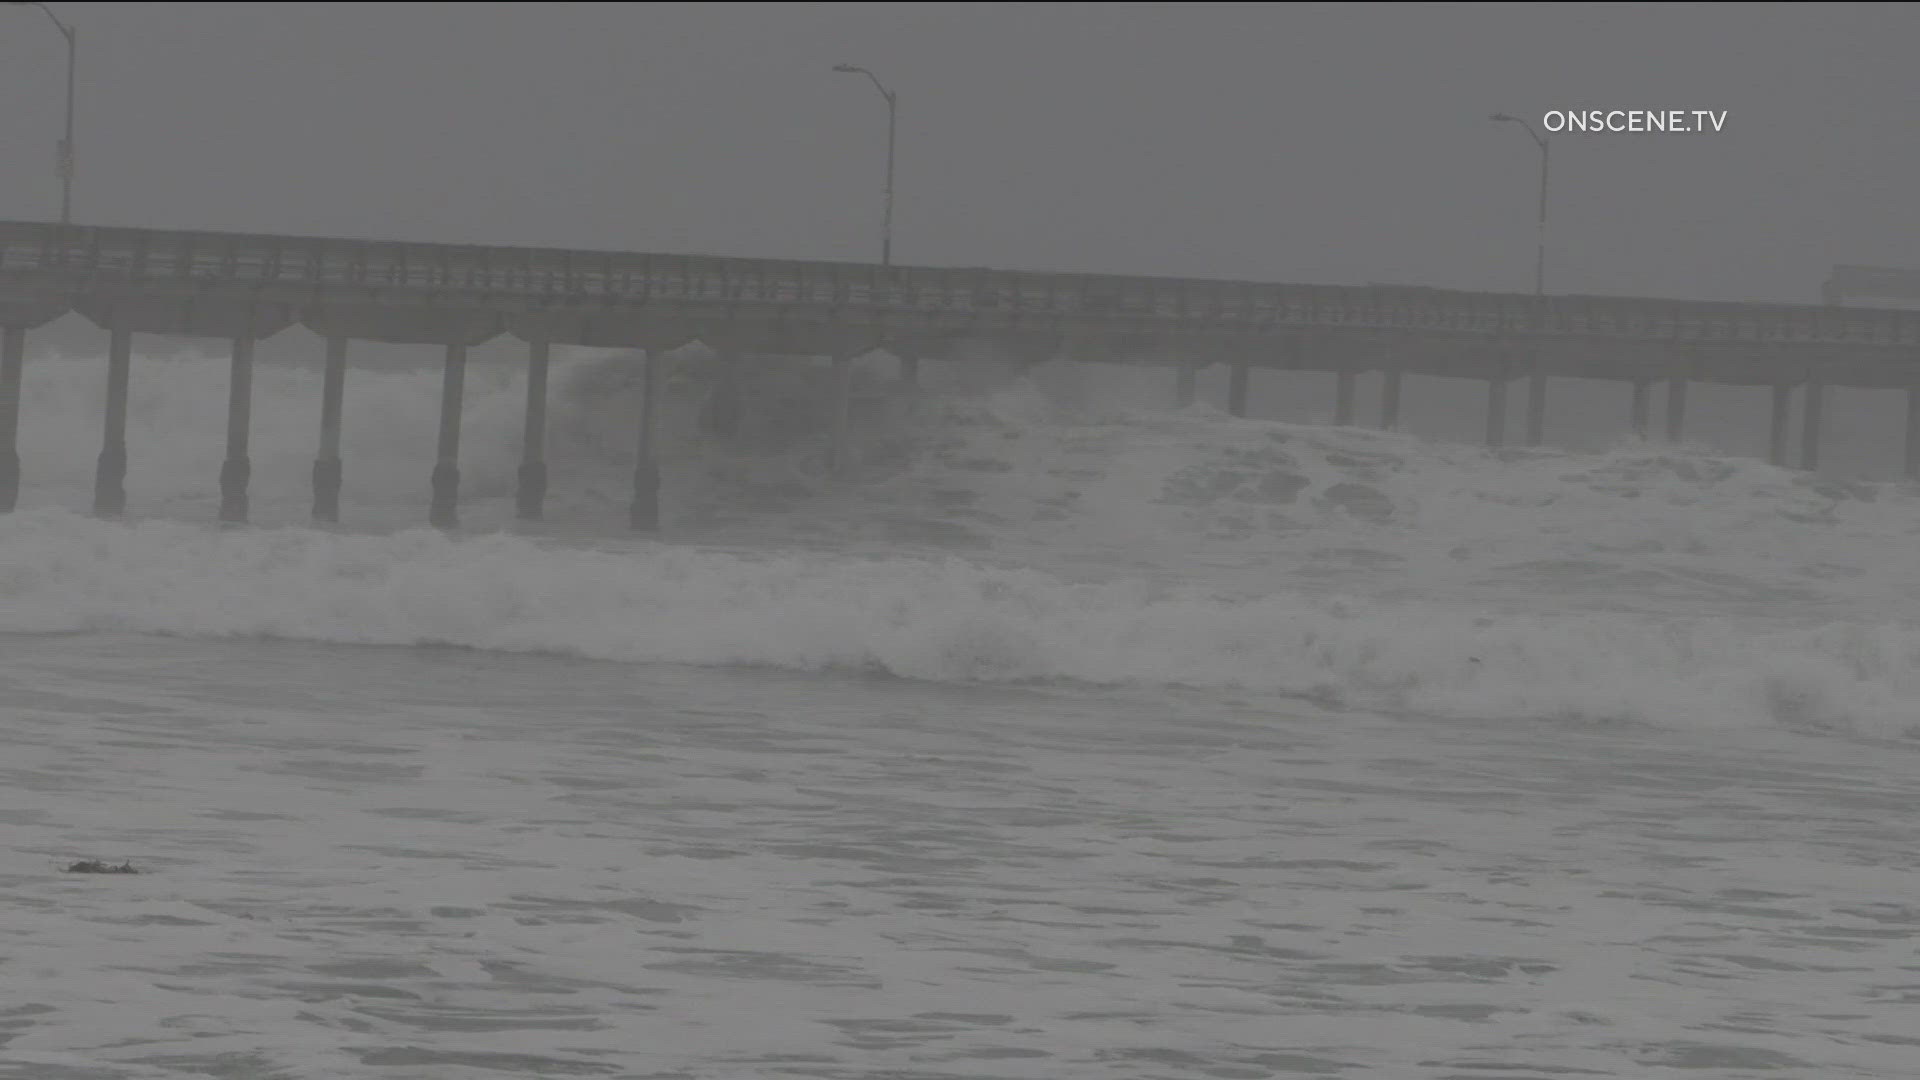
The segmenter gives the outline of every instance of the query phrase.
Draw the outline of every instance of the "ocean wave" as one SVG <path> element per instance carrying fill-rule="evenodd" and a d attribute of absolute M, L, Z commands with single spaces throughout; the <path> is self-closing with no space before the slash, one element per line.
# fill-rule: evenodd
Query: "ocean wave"
<path fill-rule="evenodd" d="M 923 367 L 927 388 L 914 410 L 861 411 L 848 474 L 831 481 L 824 472 L 823 372 L 801 361 L 758 360 L 743 364 L 751 414 L 781 426 L 780 436 L 718 441 L 699 432 L 698 407 L 711 356 L 696 348 L 676 355 L 662 420 L 663 518 L 670 537 L 704 544 L 957 554 L 976 561 L 1013 561 L 1068 578 L 1120 574 L 1200 580 L 1240 591 L 1299 589 L 1516 598 L 1526 594 L 1590 606 L 1741 605 L 1754 609 L 1842 607 L 1897 619 L 1919 600 L 1920 544 L 1913 543 L 1920 503 L 1905 485 L 1820 478 L 1698 448 L 1625 441 L 1598 452 L 1490 449 L 1384 432 L 1228 417 L 1206 406 L 1166 410 L 1168 371 L 1056 363 L 1024 370 L 986 360 Z M 127 485 L 132 513 L 210 520 L 217 504 L 225 418 L 225 360 L 192 356 L 140 357 L 134 367 Z M 635 365 L 624 355 L 573 354 L 557 358 L 553 374 L 548 522 L 577 534 L 618 533 L 625 523 L 638 404 Z M 355 530 L 393 530 L 423 521 L 439 399 L 438 374 L 431 365 L 352 370 L 346 383 L 344 523 Z M 103 383 L 94 361 L 37 360 L 28 365 L 22 413 L 23 506 L 85 507 L 93 478 Z M 255 375 L 252 499 L 256 522 L 304 523 L 317 423 L 320 372 L 311 364 L 263 363 Z M 462 518 L 475 529 L 511 527 L 525 383 L 524 364 L 509 358 L 471 366 L 463 425 Z M 882 387 L 890 360 L 871 365 Z"/>
<path fill-rule="evenodd" d="M 14 633 L 133 632 L 201 637 L 256 637 L 376 645 L 445 645 L 623 661 L 875 672 L 947 683 L 1056 681 L 1109 686 L 1189 687 L 1313 696 L 1326 704 L 1461 717 L 1609 721 L 1695 727 L 1767 725 L 1877 735 L 1903 735 L 1920 715 L 1920 628 L 1894 623 L 1780 625 L 1728 617 L 1657 617 L 1627 613 L 1492 612 L 1484 606 L 1280 593 L 1235 599 L 1129 580 L 1074 584 L 1039 571 L 985 567 L 959 558 L 847 557 L 766 553 L 748 555 L 661 544 L 589 551 L 500 534 L 457 539 L 423 529 L 382 536 L 334 534 L 304 529 L 228 530 L 157 520 L 117 524 L 50 509 L 0 518 L 0 630 Z"/>
<path fill-rule="evenodd" d="M 622 529 L 638 399 L 630 357 L 581 354 L 555 360 L 549 520 L 573 523 L 570 543 L 480 532 L 510 528 L 525 376 L 522 364 L 476 362 L 468 380 L 462 538 L 410 529 L 423 514 L 440 385 L 432 365 L 351 372 L 347 384 L 347 533 L 289 527 L 222 531 L 180 521 L 212 517 L 224 425 L 225 360 L 205 357 L 140 358 L 130 410 L 132 524 L 103 523 L 58 508 L 84 506 L 98 437 L 98 365 L 56 359 L 28 365 L 21 426 L 29 509 L 0 521 L 0 629 L 27 633 L 101 630 L 553 652 L 608 660 L 880 671 L 915 679 L 1208 687 L 1310 695 L 1326 702 L 1446 714 L 1898 732 L 1920 715 L 1911 614 L 1920 603 L 1920 502 L 1905 485 L 1827 479 L 1689 447 L 1625 441 L 1601 452 L 1487 449 L 1393 433 L 1233 418 L 1205 406 L 1165 410 L 1165 370 L 929 363 L 917 404 L 864 415 L 846 476 L 824 476 L 818 372 L 799 362 L 755 361 L 741 369 L 752 409 L 785 425 L 729 442 L 701 434 L 696 412 L 712 356 L 693 349 L 674 359 L 663 423 L 667 544 L 631 541 Z M 256 377 L 253 495 L 256 521 L 303 520 L 319 378 L 313 365 L 263 363 Z"/>

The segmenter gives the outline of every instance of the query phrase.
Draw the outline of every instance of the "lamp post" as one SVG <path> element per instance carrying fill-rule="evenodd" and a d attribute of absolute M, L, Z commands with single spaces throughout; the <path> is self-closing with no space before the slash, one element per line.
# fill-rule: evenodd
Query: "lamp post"
<path fill-rule="evenodd" d="M 75 29 L 61 21 L 46 4 L 27 0 L 8 0 L 12 5 L 36 7 L 42 10 L 64 36 L 67 46 L 66 100 L 64 136 L 58 147 L 57 169 L 62 186 L 61 224 L 70 224 L 75 155 L 74 148 L 74 98 L 77 38 Z"/>
<path fill-rule="evenodd" d="M 1544 293 L 1544 269 L 1549 157 L 1549 141 L 1530 122 L 1522 118 L 1502 113 L 1496 113 L 1489 118 L 1496 122 L 1510 122 L 1520 124 L 1540 149 L 1541 157 L 1536 266 L 1536 296 Z"/>
<path fill-rule="evenodd" d="M 890 266 L 891 240 L 891 223 L 893 204 L 895 138 L 897 114 L 897 95 L 885 87 L 871 71 L 863 67 L 847 64 L 839 64 L 832 69 L 836 72 L 864 74 L 870 79 L 885 99 L 889 110 L 886 177 L 884 197 L 882 251 L 882 266 Z"/>

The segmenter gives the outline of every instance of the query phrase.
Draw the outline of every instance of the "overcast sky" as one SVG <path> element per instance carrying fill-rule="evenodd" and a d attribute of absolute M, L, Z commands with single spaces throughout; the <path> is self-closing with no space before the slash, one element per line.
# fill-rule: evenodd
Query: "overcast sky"
<path fill-rule="evenodd" d="M 1701 6 L 856 5 L 52 3 L 81 34 L 76 220 L 91 223 L 877 261 L 887 107 L 865 78 L 830 72 L 838 61 L 868 65 L 900 96 L 895 262 L 1336 283 L 1387 282 L 1530 291 L 1539 154 L 1523 132 L 1487 114 L 1601 107 L 1727 110 L 1722 134 L 1561 135 L 1553 143 L 1548 291 L 1811 302 L 1832 263 L 1920 266 L 1919 7 Z M 59 132 L 64 54 L 59 34 L 38 10 L 0 7 L 0 217 L 41 220 L 58 216 L 52 149 Z"/>

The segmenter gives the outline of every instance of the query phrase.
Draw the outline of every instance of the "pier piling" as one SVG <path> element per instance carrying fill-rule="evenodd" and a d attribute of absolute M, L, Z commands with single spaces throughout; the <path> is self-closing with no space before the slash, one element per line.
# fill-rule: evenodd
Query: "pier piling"
<path fill-rule="evenodd" d="M 1818 470 L 1824 391 L 1824 384 L 1810 377 L 1806 385 L 1804 400 L 1804 418 L 1801 468 L 1808 471 Z"/>
<path fill-rule="evenodd" d="M 851 354 L 834 354 L 832 361 L 829 443 L 828 450 L 828 473 L 838 477 L 847 466 L 851 388 Z"/>
<path fill-rule="evenodd" d="M 1906 390 L 1906 413 L 1904 459 L 1904 477 L 1909 480 L 1920 480 L 1920 386 L 1909 386 Z"/>
<path fill-rule="evenodd" d="M 1488 448 L 1499 448 L 1504 445 L 1509 386 L 1503 372 L 1488 380 L 1488 390 L 1485 439 Z"/>
<path fill-rule="evenodd" d="M 252 377 L 255 342 L 251 337 L 237 337 L 232 342 L 226 446 L 226 456 L 220 472 L 221 500 L 219 518 L 224 523 L 244 523 L 248 516 L 248 488 L 251 472 L 249 451 Z"/>
<path fill-rule="evenodd" d="M 640 391 L 636 459 L 629 519 L 630 528 L 635 531 L 654 532 L 659 528 L 659 494 L 661 479 L 657 450 L 656 426 L 658 377 L 658 354 L 650 349 L 640 359 Z"/>
<path fill-rule="evenodd" d="M 1380 428 L 1384 431 L 1397 431 L 1399 427 L 1401 406 L 1402 386 L 1404 372 L 1398 368 L 1391 368 L 1384 371 L 1381 392 L 1381 411 Z"/>
<path fill-rule="evenodd" d="M 548 482 L 548 470 L 545 457 L 548 389 L 551 346 L 545 338 L 528 341 L 529 355 L 523 435 L 522 459 L 518 467 L 516 493 L 516 513 L 521 520 L 537 521 L 542 519 Z"/>
<path fill-rule="evenodd" d="M 1792 384 L 1778 383 L 1771 386 L 1771 415 L 1769 453 L 1769 463 L 1778 467 L 1785 467 L 1787 462 Z"/>
<path fill-rule="evenodd" d="M 340 456 L 342 404 L 348 345 L 348 338 L 335 336 L 327 338 L 322 400 L 320 444 L 312 472 L 313 503 L 312 516 L 315 521 L 331 523 L 339 520 L 339 497 L 342 481 L 342 465 Z"/>
<path fill-rule="evenodd" d="M 0 330 L 0 513 L 11 512 L 16 506 L 20 480 L 20 459 L 18 453 L 18 417 L 24 360 L 25 328 L 6 327 Z"/>
<path fill-rule="evenodd" d="M 1230 363 L 1228 395 L 1228 412 L 1235 417 L 1245 417 L 1247 413 L 1247 401 L 1250 371 L 1248 362 L 1243 359 L 1236 359 Z"/>
<path fill-rule="evenodd" d="M 431 478 L 432 497 L 429 518 L 433 527 L 450 530 L 458 527 L 458 492 L 460 479 L 458 460 L 467 348 L 465 344 L 455 343 L 446 345 L 436 461 Z"/>
<path fill-rule="evenodd" d="M 126 429 L 132 331 L 116 325 L 111 331 L 108 362 L 107 398 L 102 448 L 97 461 L 93 507 L 94 514 L 104 516 L 116 516 L 124 512 L 126 501 L 124 482 L 127 466 Z"/>
<path fill-rule="evenodd" d="M 1688 379 L 1683 375 L 1676 375 L 1668 380 L 1668 391 L 1666 411 L 1666 438 L 1669 443 L 1679 443 L 1683 440 L 1688 383 Z"/>
<path fill-rule="evenodd" d="M 1547 376 L 1537 363 L 1528 378 L 1527 417 L 1527 430 L 1526 439 L 1528 447 L 1540 447 L 1544 441 L 1544 434 L 1547 396 Z"/>

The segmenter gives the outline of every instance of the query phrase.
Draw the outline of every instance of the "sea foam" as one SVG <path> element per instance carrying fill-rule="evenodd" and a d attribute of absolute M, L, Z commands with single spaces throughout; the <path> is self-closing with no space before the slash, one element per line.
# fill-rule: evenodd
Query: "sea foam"
<path fill-rule="evenodd" d="M 228 531 L 176 519 L 211 517 L 223 414 L 225 365 L 216 358 L 143 359 L 136 367 L 128 524 L 73 514 L 86 500 L 99 401 L 93 363 L 30 363 L 21 425 L 29 508 L 0 520 L 0 629 L 29 633 L 104 630 L 546 652 L 607 660 L 881 672 L 912 679 L 1215 688 L 1307 696 L 1328 704 L 1466 717 L 1557 718 L 1681 725 L 1761 725 L 1899 735 L 1920 718 L 1920 633 L 1907 615 L 1920 600 L 1919 501 L 1903 486 L 1824 479 L 1692 448 L 1623 442 L 1603 452 L 1497 451 L 1388 433 L 1227 417 L 1207 407 L 1153 409 L 1165 371 L 1048 366 L 1016 375 L 987 364 L 930 369 L 920 402 L 868 418 L 848 474 L 831 480 L 820 469 L 823 432 L 802 427 L 781 444 L 708 440 L 670 395 L 665 438 L 667 543 L 634 541 L 621 528 L 638 397 L 630 358 L 580 355 L 555 364 L 550 519 L 573 522 L 569 540 L 487 531 L 509 527 L 524 369 L 478 364 L 468 386 L 463 537 L 418 530 L 439 384 L 431 368 L 354 373 L 348 382 L 346 533 L 291 526 Z M 304 516 L 317 372 L 265 364 L 256 382 L 255 519 L 296 522 Z M 768 364 L 748 385 L 790 407 L 806 372 Z"/>
<path fill-rule="evenodd" d="M 875 672 L 939 682 L 1041 682 L 1210 688 L 1309 696 L 1324 704 L 1465 717 L 1618 721 L 1688 726 L 1769 725 L 1899 735 L 1920 715 L 1920 631 L 1894 624 L 1777 625 L 1745 618 L 1582 611 L 1491 613 L 1482 605 L 1293 594 L 1227 599 L 1126 580 L 1071 584 L 1040 571 L 984 567 L 959 558 L 858 558 L 770 553 L 750 555 L 660 544 L 591 551 L 500 534 L 460 539 L 422 530 L 373 537 L 299 529 L 223 530 L 158 520 L 119 524 L 43 509 L 0 520 L 0 630 L 25 633 L 113 631 L 216 637 L 268 637 L 373 645 L 447 645 L 625 661 Z"/>

